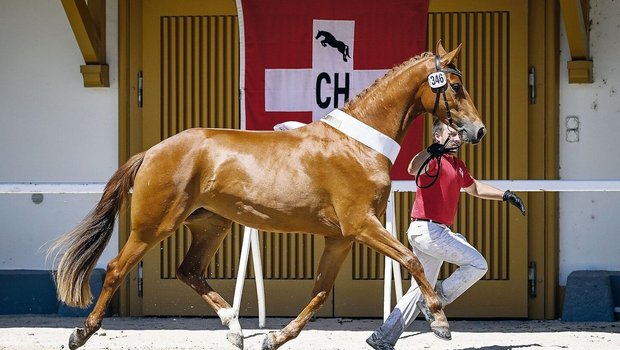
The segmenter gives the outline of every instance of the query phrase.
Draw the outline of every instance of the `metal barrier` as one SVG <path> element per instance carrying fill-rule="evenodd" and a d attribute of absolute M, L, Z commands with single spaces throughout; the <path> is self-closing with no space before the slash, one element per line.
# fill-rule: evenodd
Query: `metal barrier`
<path fill-rule="evenodd" d="M 106 183 L 100 183 L 96 182 L 90 183 L 68 183 L 24 182 L 22 183 L 0 183 L 0 194 L 33 194 L 37 193 L 44 194 L 102 194 Z"/>
<path fill-rule="evenodd" d="M 620 180 L 482 180 L 482 182 L 503 190 L 509 189 L 516 192 L 620 192 Z M 251 228 L 245 227 L 233 303 L 233 308 L 238 311 L 240 306 L 249 255 L 251 247 L 256 282 L 259 316 L 259 327 L 263 328 L 265 324 L 265 309 L 264 284 L 258 236 L 258 230 Z M 102 193 L 106 183 L 31 183 L 0 183 L 0 194 L 93 194 Z M 384 285 L 384 319 L 386 319 L 391 311 L 391 285 L 393 277 L 397 300 L 403 296 L 402 280 L 398 263 L 385 256 Z M 386 212 L 386 228 L 392 235 L 397 236 L 395 224 L 394 192 L 415 192 L 416 188 L 415 181 L 392 181 L 392 190 L 389 197 Z"/>

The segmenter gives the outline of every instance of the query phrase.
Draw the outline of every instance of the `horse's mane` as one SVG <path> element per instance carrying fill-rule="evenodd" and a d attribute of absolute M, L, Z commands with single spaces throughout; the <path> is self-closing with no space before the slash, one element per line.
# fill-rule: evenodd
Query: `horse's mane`
<path fill-rule="evenodd" d="M 412 57 L 408 60 L 396 66 L 395 66 L 382 77 L 375 80 L 371 85 L 361 92 L 354 98 L 346 103 L 345 107 L 356 102 L 358 100 L 362 99 L 379 84 L 385 80 L 391 79 L 392 76 L 397 73 L 415 63 L 421 59 L 431 56 L 434 56 L 435 54 L 431 52 L 425 52 L 418 55 Z"/>

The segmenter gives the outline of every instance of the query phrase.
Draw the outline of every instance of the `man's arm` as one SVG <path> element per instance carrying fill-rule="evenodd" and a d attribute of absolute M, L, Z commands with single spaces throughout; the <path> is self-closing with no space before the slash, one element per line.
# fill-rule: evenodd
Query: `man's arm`
<path fill-rule="evenodd" d="M 408 173 L 411 175 L 416 176 L 424 163 L 429 157 L 440 158 L 443 154 L 450 153 L 455 154 L 457 148 L 451 149 L 446 149 L 445 146 L 449 139 L 449 137 L 443 144 L 437 143 L 433 143 L 424 150 L 415 155 L 410 162 L 408 168 Z"/>
<path fill-rule="evenodd" d="M 410 162 L 408 168 L 408 172 L 410 175 L 417 176 L 419 170 L 425 161 L 429 156 L 430 155 L 425 148 L 423 150 L 414 156 Z"/>
<path fill-rule="evenodd" d="M 473 184 L 468 187 L 464 188 L 465 192 L 476 197 L 492 200 L 503 200 L 504 191 L 502 191 L 494 187 L 474 179 Z"/>
<path fill-rule="evenodd" d="M 465 192 L 476 197 L 493 200 L 502 200 L 507 202 L 513 205 L 519 209 L 524 216 L 526 214 L 525 206 L 520 197 L 514 193 L 509 190 L 505 191 L 500 190 L 494 187 L 484 183 L 478 181 L 474 179 L 473 184 L 468 187 L 464 188 Z"/>

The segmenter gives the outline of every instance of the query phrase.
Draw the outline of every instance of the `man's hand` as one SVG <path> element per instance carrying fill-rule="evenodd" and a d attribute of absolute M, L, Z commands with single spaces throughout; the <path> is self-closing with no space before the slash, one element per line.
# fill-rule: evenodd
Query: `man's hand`
<path fill-rule="evenodd" d="M 445 149 L 445 145 L 443 145 L 439 143 L 432 143 L 431 145 L 426 148 L 428 149 L 426 149 L 430 156 L 434 158 L 438 158 L 445 153 L 446 153 Z"/>
<path fill-rule="evenodd" d="M 506 190 L 503 195 L 503 201 L 505 201 L 513 205 L 519 209 L 524 217 L 526 213 L 526 210 L 524 204 L 519 196 L 509 190 Z"/>
<path fill-rule="evenodd" d="M 455 155 L 459 147 L 454 147 L 450 148 L 446 146 L 450 140 L 450 137 L 448 137 L 443 144 L 439 143 L 434 143 L 427 147 L 427 149 L 426 149 L 430 156 L 434 158 L 438 158 L 447 153 L 450 154 Z"/>

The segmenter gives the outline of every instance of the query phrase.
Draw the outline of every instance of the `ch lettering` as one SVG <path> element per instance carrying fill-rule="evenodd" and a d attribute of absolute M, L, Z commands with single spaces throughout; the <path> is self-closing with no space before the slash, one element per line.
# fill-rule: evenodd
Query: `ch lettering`
<path fill-rule="evenodd" d="M 316 102 L 319 107 L 323 109 L 330 107 L 332 100 L 332 96 L 328 96 L 322 91 L 326 90 L 329 91 L 329 88 L 332 84 L 332 78 L 328 73 L 322 72 L 317 76 L 315 92 L 316 92 Z M 333 108 L 338 108 L 340 105 L 340 96 L 342 96 L 342 105 L 349 99 L 350 73 L 344 73 L 344 82 L 341 82 L 341 75 L 338 73 L 334 73 L 333 86 L 333 99 L 334 101 Z"/>

